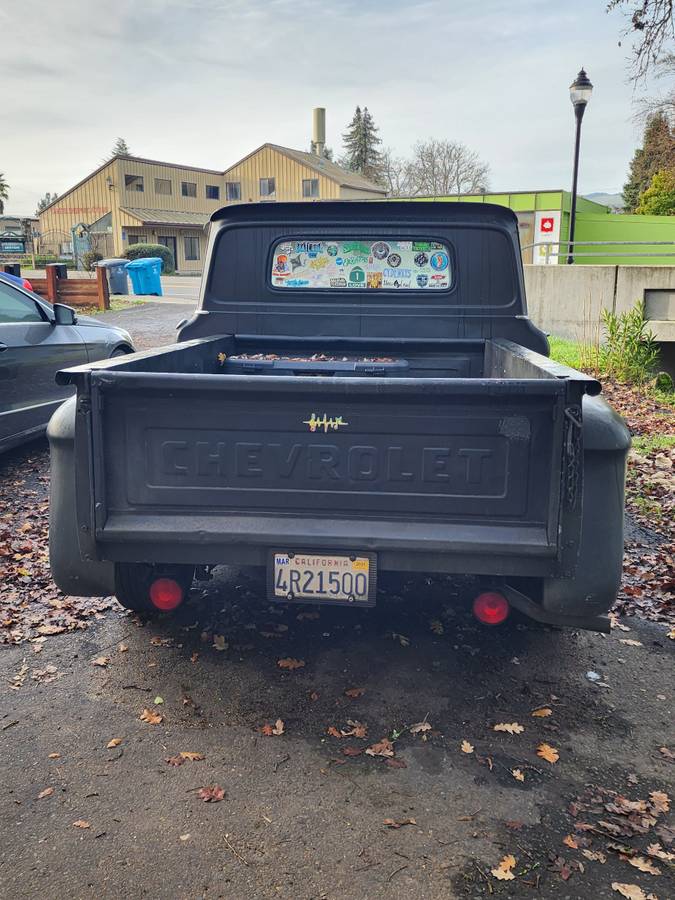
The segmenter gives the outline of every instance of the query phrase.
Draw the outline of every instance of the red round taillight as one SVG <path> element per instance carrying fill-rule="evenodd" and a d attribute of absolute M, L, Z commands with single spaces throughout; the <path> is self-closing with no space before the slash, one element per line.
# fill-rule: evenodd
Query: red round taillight
<path fill-rule="evenodd" d="M 179 606 L 184 597 L 184 592 L 182 587 L 177 581 L 165 577 L 161 577 L 152 582 L 149 592 L 151 603 L 158 609 L 162 611 L 167 611 L 172 610 Z"/>
<path fill-rule="evenodd" d="M 484 592 L 477 596 L 473 603 L 473 612 L 477 619 L 485 624 L 492 625 L 496 625 L 501 623 L 508 617 L 510 608 L 508 601 L 501 593 L 495 592 Z"/>

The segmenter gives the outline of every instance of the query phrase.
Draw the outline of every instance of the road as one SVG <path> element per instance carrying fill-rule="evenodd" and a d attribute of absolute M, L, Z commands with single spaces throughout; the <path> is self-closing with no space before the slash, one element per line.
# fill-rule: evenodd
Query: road
<path fill-rule="evenodd" d="M 673 784 L 673 659 L 675 648 L 664 627 L 627 616 L 607 635 L 549 629 L 517 619 L 493 630 L 478 625 L 467 610 L 473 587 L 470 581 L 416 578 L 387 579 L 372 610 L 269 606 L 260 572 L 219 568 L 213 581 L 198 582 L 179 616 L 143 623 L 106 600 L 96 605 L 52 592 L 45 574 L 44 509 L 48 479 L 46 446 L 39 442 L 2 457 L 0 464 L 4 524 L 21 540 L 37 541 L 37 557 L 26 553 L 21 584 L 4 586 L 3 624 L 17 641 L 0 652 L 0 724 L 2 743 L 0 894 L 2 898 L 320 898 L 480 898 L 484 897 L 617 898 L 612 883 L 637 885 L 663 900 L 675 894 L 671 862 L 646 853 L 673 851 L 672 814 L 666 809 Z M 104 316 L 127 324 L 139 346 L 172 339 L 173 323 L 187 312 L 158 302 Z M 289 659 L 301 663 L 295 669 L 278 666 Z"/>

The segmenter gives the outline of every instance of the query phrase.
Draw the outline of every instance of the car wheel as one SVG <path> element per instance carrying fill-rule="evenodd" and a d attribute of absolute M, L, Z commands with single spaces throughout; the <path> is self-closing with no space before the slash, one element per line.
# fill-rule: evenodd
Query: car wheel
<path fill-rule="evenodd" d="M 130 351 L 123 348 L 116 348 L 111 354 L 110 358 L 114 358 L 128 355 Z"/>
<path fill-rule="evenodd" d="M 142 563 L 116 563 L 115 568 L 115 596 L 122 606 L 135 612 L 148 616 L 155 615 L 161 612 L 170 612 L 177 608 L 188 596 L 194 575 L 194 566 L 186 565 L 153 565 Z"/>

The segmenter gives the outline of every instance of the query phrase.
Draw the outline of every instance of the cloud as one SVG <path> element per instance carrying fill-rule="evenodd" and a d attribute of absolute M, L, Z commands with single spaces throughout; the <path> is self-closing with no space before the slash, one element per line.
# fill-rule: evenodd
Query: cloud
<path fill-rule="evenodd" d="M 97 0 L 62 0 L 57 4 L 27 0 L 2 14 L 3 27 L 31 36 L 29 41 L 3 41 L 3 133 L 0 166 L 12 186 L 8 210 L 29 213 L 45 190 L 63 192 L 96 167 L 120 134 L 138 155 L 223 169 L 267 140 L 305 149 L 310 137 L 311 107 L 327 106 L 328 143 L 339 150 L 341 135 L 357 103 L 371 108 L 385 144 L 404 155 L 416 139 L 432 136 L 464 141 L 490 163 L 493 189 L 508 190 L 568 187 L 571 177 L 573 118 L 567 87 L 583 63 L 597 87 L 584 121 L 580 183 L 583 191 L 620 188 L 637 138 L 630 116 L 632 89 L 626 82 L 625 50 L 617 46 L 623 20 L 579 0 L 569 0 L 564 8 L 531 0 L 484 0 L 479 4 L 357 0 L 228 0 Z"/>

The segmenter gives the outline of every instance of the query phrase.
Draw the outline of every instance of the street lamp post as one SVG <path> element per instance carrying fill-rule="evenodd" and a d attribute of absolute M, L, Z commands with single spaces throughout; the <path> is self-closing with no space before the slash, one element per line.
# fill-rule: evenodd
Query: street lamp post
<path fill-rule="evenodd" d="M 570 98 L 574 108 L 576 123 L 572 194 L 570 216 L 569 239 L 567 264 L 572 264 L 574 260 L 574 245 L 577 193 L 577 187 L 581 130 L 581 125 L 585 109 L 591 97 L 593 87 L 583 67 L 570 87 Z"/>

